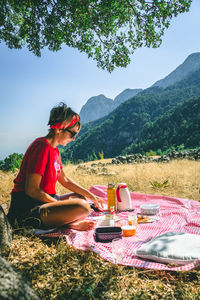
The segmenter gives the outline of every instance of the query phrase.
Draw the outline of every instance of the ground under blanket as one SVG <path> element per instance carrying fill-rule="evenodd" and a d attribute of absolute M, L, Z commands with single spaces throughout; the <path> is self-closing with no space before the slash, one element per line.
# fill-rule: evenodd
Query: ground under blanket
<path fill-rule="evenodd" d="M 186 199 L 163 196 L 135 193 L 131 193 L 132 203 L 136 213 L 140 211 L 140 205 L 146 203 L 156 203 L 160 205 L 160 209 L 159 220 L 152 223 L 139 224 L 137 228 L 137 232 L 135 236 L 124 238 L 124 241 L 126 249 L 124 258 L 122 262 L 123 265 L 141 268 L 162 270 L 183 271 L 191 270 L 197 267 L 198 262 L 194 262 L 183 266 L 174 266 L 151 261 L 146 261 L 138 257 L 133 254 L 135 250 L 141 247 L 141 245 L 166 232 L 182 232 L 200 235 L 200 202 Z M 60 229 L 44 235 L 46 236 L 53 237 L 60 235 L 64 235 L 68 244 L 73 245 L 75 248 L 85 250 L 91 250 L 99 254 L 103 258 L 108 261 L 112 261 L 112 243 L 96 243 L 93 237 L 94 231 L 83 232 L 72 230 Z M 96 195 L 106 199 L 107 187 L 97 185 L 91 187 L 89 190 Z M 118 213 L 119 217 L 127 218 L 129 213 L 127 212 Z M 92 212 L 89 218 L 103 214 L 92 211 Z"/>

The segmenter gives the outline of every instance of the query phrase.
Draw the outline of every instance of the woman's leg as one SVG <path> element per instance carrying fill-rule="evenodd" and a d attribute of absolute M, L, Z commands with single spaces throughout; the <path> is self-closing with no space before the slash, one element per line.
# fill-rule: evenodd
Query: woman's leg
<path fill-rule="evenodd" d="M 73 193 L 64 194 L 60 196 L 56 195 L 55 199 L 56 198 L 60 200 L 60 201 L 67 200 L 71 198 L 75 198 L 78 199 L 76 198 L 85 199 L 85 200 L 87 199 L 83 196 L 79 194 L 72 192 Z"/>
<path fill-rule="evenodd" d="M 70 228 L 71 228 L 79 230 L 83 230 L 92 229 L 94 226 L 94 222 L 90 221 L 81 221 L 87 217 L 90 211 L 90 207 L 89 205 L 86 201 L 82 199 L 78 199 L 70 198 L 71 199 L 51 203 L 43 204 L 40 208 L 40 217 L 44 225 L 45 225 L 50 228 L 59 227 L 65 225 L 63 224 L 68 224 Z"/>

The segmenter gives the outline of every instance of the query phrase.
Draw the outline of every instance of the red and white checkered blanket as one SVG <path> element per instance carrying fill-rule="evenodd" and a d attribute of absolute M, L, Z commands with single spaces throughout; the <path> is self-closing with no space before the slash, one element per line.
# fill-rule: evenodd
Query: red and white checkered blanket
<path fill-rule="evenodd" d="M 200 235 L 200 202 L 186 199 L 163 196 L 135 193 L 131 193 L 131 197 L 134 210 L 139 213 L 141 204 L 148 203 L 156 203 L 160 205 L 160 209 L 159 220 L 152 223 L 139 224 L 137 228 L 137 232 L 135 236 L 124 238 L 125 248 L 126 246 L 125 256 L 122 263 L 123 265 L 141 268 L 161 270 L 182 271 L 192 270 L 193 269 L 200 266 L 200 262 L 199 260 L 183 266 L 172 266 L 150 261 L 146 261 L 134 255 L 134 251 L 139 248 L 144 244 L 157 236 L 167 232 L 182 232 Z M 71 230 L 61 229 L 61 230 L 51 233 L 45 236 L 51 236 L 64 235 L 68 244 L 73 245 L 75 248 L 85 250 L 91 250 L 97 253 L 106 260 L 112 261 L 112 243 L 96 243 L 93 237 L 94 230 L 85 232 Z M 89 190 L 96 195 L 106 199 L 107 193 L 107 188 L 104 186 L 91 186 Z M 122 212 L 117 215 L 124 218 L 128 217 L 129 212 Z M 92 212 L 90 218 L 102 213 Z"/>

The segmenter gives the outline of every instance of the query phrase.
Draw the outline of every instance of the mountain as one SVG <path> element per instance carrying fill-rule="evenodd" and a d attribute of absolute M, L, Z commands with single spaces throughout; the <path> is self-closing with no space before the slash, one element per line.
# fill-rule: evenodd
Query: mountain
<path fill-rule="evenodd" d="M 87 123 L 98 119 L 103 117 L 107 115 L 122 103 L 136 95 L 143 90 L 141 89 L 127 89 L 125 90 L 115 97 L 114 102 L 113 100 L 102 95 L 91 97 L 81 109 L 80 114 L 81 122 L 83 123 Z"/>
<path fill-rule="evenodd" d="M 124 149 L 121 154 L 125 155 L 135 153 L 144 153 L 150 150 L 155 150 L 162 149 L 162 151 L 166 150 L 173 146 L 176 147 L 182 144 L 187 148 L 194 148 L 200 145 L 200 97 L 194 97 L 182 103 L 181 103 L 174 108 L 170 110 L 152 123 L 146 125 L 139 136 L 134 143 Z"/>
<path fill-rule="evenodd" d="M 115 108 L 119 106 L 122 103 L 135 96 L 143 90 L 141 89 L 125 89 L 125 90 L 115 97 L 114 102 L 114 104 Z"/>
<path fill-rule="evenodd" d="M 157 86 L 158 87 L 165 88 L 187 77 L 190 73 L 194 72 L 199 69 L 200 69 L 200 52 L 196 52 L 198 53 L 194 53 L 188 56 L 184 62 L 176 68 L 176 69 L 163 79 L 160 80 L 153 84 L 152 88 L 153 87 Z"/>
<path fill-rule="evenodd" d="M 108 98 L 101 94 L 102 95 L 95 96 L 90 98 L 82 108 L 80 112 L 80 116 L 81 120 L 82 123 L 86 123 L 100 118 L 106 115 L 111 112 L 114 108 L 114 103 L 112 99 Z"/>
<path fill-rule="evenodd" d="M 118 95 L 113 100 L 102 95 L 91 97 L 81 109 L 80 114 L 82 124 L 83 123 L 87 123 L 101 118 L 107 115 L 115 109 L 122 103 L 142 92 L 148 93 L 151 92 L 159 92 L 158 88 L 166 88 L 182 80 L 200 68 L 200 52 L 191 54 L 187 57 L 183 63 L 176 68 L 176 69 L 163 79 L 160 80 L 154 83 L 150 88 L 143 91 L 142 89 L 126 89 Z"/>
<path fill-rule="evenodd" d="M 124 149 L 136 141 L 141 135 L 144 128 L 149 126 L 159 118 L 171 110 L 176 108 L 176 106 L 195 97 L 199 97 L 200 93 L 200 68 L 199 70 L 191 74 L 181 81 L 165 89 L 158 87 L 153 87 L 141 92 L 118 107 L 107 116 L 99 120 L 89 123 L 89 127 L 86 126 L 87 130 L 85 129 L 83 134 L 73 143 L 72 142 L 62 154 L 63 161 L 70 159 L 76 161 L 80 159 L 85 160 L 91 159 L 94 152 L 97 154 L 102 151 L 104 152 L 104 157 L 106 158 L 113 157 L 120 154 Z"/>

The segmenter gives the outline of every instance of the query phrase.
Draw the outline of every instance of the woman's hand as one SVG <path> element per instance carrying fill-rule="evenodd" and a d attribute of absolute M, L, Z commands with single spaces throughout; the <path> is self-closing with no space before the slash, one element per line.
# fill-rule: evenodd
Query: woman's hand
<path fill-rule="evenodd" d="M 91 194 L 90 198 L 94 204 L 96 208 L 97 207 L 100 211 L 103 211 L 104 209 L 103 204 L 107 202 L 103 199 L 93 194 Z"/>

